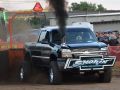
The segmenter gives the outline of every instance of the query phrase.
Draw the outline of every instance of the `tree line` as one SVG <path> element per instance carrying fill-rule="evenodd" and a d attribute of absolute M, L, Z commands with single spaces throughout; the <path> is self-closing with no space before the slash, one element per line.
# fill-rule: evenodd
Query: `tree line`
<path fill-rule="evenodd" d="M 104 8 L 102 4 L 98 4 L 98 5 L 94 3 L 82 2 L 78 3 L 72 3 L 70 9 L 73 11 L 106 11 L 108 9 Z"/>

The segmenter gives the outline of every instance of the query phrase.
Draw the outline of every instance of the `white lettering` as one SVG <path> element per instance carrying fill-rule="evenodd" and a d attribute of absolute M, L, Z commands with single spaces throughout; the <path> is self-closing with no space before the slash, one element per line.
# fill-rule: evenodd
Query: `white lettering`
<path fill-rule="evenodd" d="M 80 60 L 82 61 L 77 61 L 71 66 L 76 67 L 84 65 L 92 65 L 90 64 L 97 65 L 103 65 L 107 64 L 108 61 L 111 61 L 109 60 Z"/>

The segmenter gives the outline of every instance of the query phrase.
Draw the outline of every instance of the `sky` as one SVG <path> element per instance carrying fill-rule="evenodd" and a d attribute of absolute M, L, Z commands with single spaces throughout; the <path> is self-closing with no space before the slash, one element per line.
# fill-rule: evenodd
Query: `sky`
<path fill-rule="evenodd" d="M 43 8 L 46 6 L 45 1 L 47 0 L 0 0 L 0 7 L 2 7 L 10 11 L 15 10 L 29 10 L 33 9 L 34 6 L 36 2 L 40 2 L 41 3 Z M 103 6 L 109 10 L 120 10 L 120 0 L 66 0 L 69 2 L 69 6 L 72 2 L 76 2 L 79 3 L 81 1 L 85 1 L 98 4 L 102 4 Z"/>

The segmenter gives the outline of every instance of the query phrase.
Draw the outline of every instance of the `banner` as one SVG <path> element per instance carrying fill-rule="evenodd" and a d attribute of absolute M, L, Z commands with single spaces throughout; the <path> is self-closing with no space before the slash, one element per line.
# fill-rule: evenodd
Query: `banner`
<path fill-rule="evenodd" d="M 116 56 L 116 61 L 120 61 L 120 46 L 109 46 L 108 49 L 108 53 L 113 56 Z"/>

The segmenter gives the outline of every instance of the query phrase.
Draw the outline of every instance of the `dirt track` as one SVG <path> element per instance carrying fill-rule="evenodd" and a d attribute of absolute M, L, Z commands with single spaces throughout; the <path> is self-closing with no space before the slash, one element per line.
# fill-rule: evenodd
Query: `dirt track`
<path fill-rule="evenodd" d="M 110 83 L 97 83 L 93 81 L 94 82 L 86 82 L 88 81 L 82 82 L 77 82 L 79 81 L 75 82 L 75 81 L 73 82 L 69 81 L 71 82 L 66 82 L 61 85 L 54 85 L 40 84 L 29 84 L 31 83 L 27 84 L 29 83 L 23 84 L 24 83 L 20 84 L 16 83 L 12 84 L 0 84 L 0 90 L 120 90 L 120 85 L 119 87 L 120 83 L 120 78 L 118 77 L 113 77 L 112 82 Z"/>

